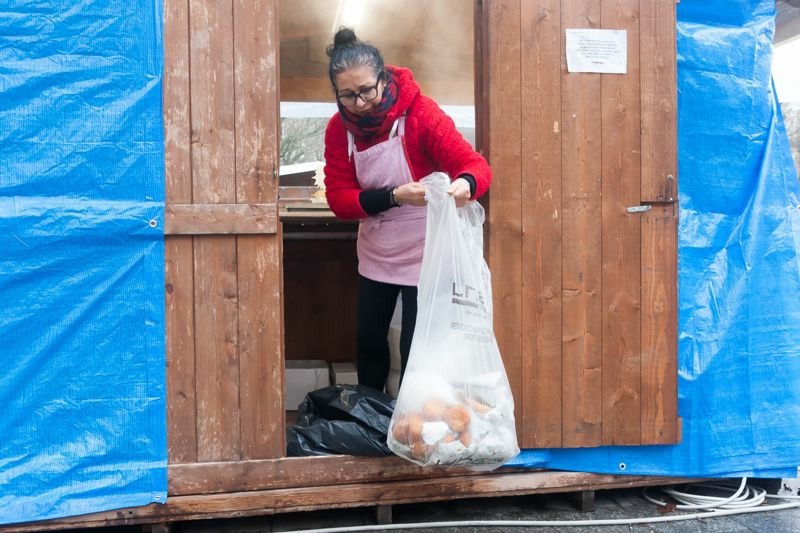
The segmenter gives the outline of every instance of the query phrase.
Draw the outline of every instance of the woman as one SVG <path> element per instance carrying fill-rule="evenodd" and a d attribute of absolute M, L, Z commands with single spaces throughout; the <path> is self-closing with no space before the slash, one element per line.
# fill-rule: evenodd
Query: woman
<path fill-rule="evenodd" d="M 357 302 L 357 366 L 359 383 L 380 390 L 384 389 L 390 366 L 387 336 L 398 295 L 402 295 L 401 354 L 401 377 L 405 370 L 416 320 L 418 282 L 424 245 L 426 214 L 424 186 L 418 181 L 436 170 L 447 173 L 453 179 L 448 191 L 459 207 L 484 194 L 491 183 L 491 170 L 485 159 L 477 153 L 456 129 L 454 123 L 433 100 L 423 95 L 410 70 L 384 64 L 381 54 L 374 46 L 358 40 L 352 29 L 342 28 L 335 35 L 333 44 L 326 49 L 330 59 L 329 72 L 339 111 L 329 122 L 325 135 L 325 180 L 327 200 L 332 211 L 340 219 L 360 219 L 357 246 L 359 279 Z"/>

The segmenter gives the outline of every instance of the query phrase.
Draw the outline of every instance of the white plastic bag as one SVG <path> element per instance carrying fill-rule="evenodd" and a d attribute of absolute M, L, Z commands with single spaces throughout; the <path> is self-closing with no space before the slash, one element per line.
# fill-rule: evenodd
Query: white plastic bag
<path fill-rule="evenodd" d="M 388 446 L 396 454 L 420 465 L 459 465 L 482 470 L 493 470 L 518 454 L 512 394 L 493 331 L 490 272 L 483 256 L 483 232 L 484 210 L 476 201 L 456 210 L 454 199 L 446 193 L 451 180 L 443 173 L 435 173 L 423 179 L 428 201 L 426 240 L 418 290 L 418 310 L 414 336 L 406 369 L 387 437 Z"/>

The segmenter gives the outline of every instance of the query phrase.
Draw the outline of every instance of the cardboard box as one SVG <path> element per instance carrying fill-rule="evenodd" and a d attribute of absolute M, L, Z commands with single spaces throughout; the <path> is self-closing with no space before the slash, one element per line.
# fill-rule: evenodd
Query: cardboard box
<path fill-rule="evenodd" d="M 321 388 L 326 387 L 330 385 L 330 369 L 327 361 L 321 360 L 287 360 L 285 370 L 285 406 L 286 410 L 297 410 L 308 392 Z"/>
<path fill-rule="evenodd" d="M 342 384 L 347 384 L 358 385 L 358 379 L 356 366 L 352 363 L 346 362 L 333 362 L 331 365 L 331 384 L 335 385 Z"/>

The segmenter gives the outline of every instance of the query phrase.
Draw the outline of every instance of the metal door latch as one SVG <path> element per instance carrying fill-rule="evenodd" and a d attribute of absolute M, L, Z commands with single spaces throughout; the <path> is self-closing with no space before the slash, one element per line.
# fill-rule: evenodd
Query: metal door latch
<path fill-rule="evenodd" d="M 635 206 L 629 207 L 625 210 L 629 213 L 637 213 L 649 211 L 653 207 L 650 205 L 637 205 L 639 206 Z"/>

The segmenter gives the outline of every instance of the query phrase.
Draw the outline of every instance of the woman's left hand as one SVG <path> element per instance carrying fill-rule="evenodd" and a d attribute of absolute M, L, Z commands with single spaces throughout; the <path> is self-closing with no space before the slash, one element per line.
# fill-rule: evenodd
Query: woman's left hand
<path fill-rule="evenodd" d="M 447 191 L 448 194 L 454 197 L 457 208 L 463 207 L 469 200 L 471 191 L 469 182 L 461 177 L 452 182 Z"/>

